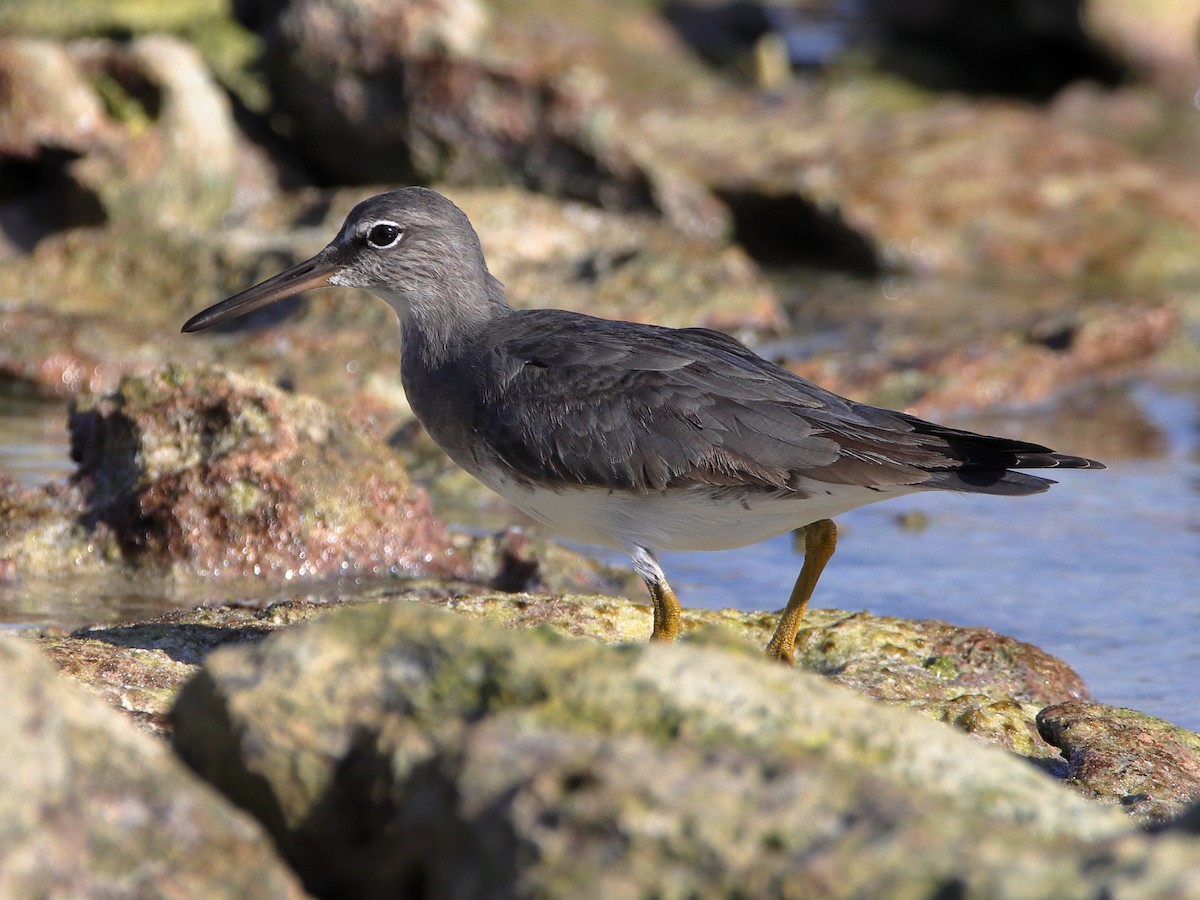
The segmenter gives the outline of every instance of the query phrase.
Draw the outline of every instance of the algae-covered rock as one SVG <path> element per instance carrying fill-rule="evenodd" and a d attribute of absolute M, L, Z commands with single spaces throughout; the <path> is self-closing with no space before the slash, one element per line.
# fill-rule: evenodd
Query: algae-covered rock
<path fill-rule="evenodd" d="M 415 605 L 400 604 L 343 610 L 253 645 L 217 650 L 182 693 L 173 713 L 176 746 L 194 768 L 265 822 L 311 891 L 394 896 L 417 882 L 436 896 L 474 896 L 482 884 L 507 895 L 576 895 L 596 890 L 688 895 L 747 888 L 783 895 L 800 883 L 824 896 L 876 892 L 899 877 L 917 893 L 933 894 L 949 883 L 971 892 L 1013 894 L 1031 878 L 1050 895 L 1083 896 L 1136 884 L 1143 890 L 1180 890 L 1200 878 L 1190 841 L 1124 837 L 1123 820 L 1073 796 L 1027 764 L 918 717 L 873 703 L 819 678 L 789 671 L 758 657 L 711 647 L 643 645 L 615 649 L 556 638 L 546 632 L 514 633 Z"/>
<path fill-rule="evenodd" d="M 1038 728 L 1046 741 L 1060 749 L 1067 765 L 1066 776 L 1070 784 L 1085 794 L 1107 804 L 1117 805 L 1144 825 L 1160 825 L 1176 818 L 1200 799 L 1200 735 L 1139 711 L 1077 701 L 1052 705 L 1042 710 L 1037 717 Z"/>
<path fill-rule="evenodd" d="M 4 686 L 0 707 L 0 769 L 0 895 L 11 898 L 64 896 L 115 897 L 183 896 L 300 898 L 304 893 L 276 855 L 259 825 L 198 782 L 162 744 L 136 732 L 127 721 L 63 681 L 36 651 L 16 638 L 0 635 L 0 679 Z"/>
<path fill-rule="evenodd" d="M 454 574 L 461 566 L 443 524 L 433 516 L 426 495 L 413 485 L 395 454 L 316 400 L 219 370 L 168 367 L 143 378 L 126 378 L 114 394 L 80 400 L 70 415 L 72 454 L 79 467 L 69 483 L 22 491 L 11 487 L 2 497 L 6 526 L 0 558 L 12 560 L 16 574 L 52 574 L 111 564 L 189 575 L 258 575 L 272 579 L 393 572 Z"/>
<path fill-rule="evenodd" d="M 172 612 L 136 623 L 84 627 L 68 635 L 50 633 L 37 638 L 63 671 L 155 731 L 165 728 L 164 716 L 178 689 L 214 648 L 223 644 L 257 640 L 273 630 L 318 618 L 343 605 L 418 602 L 514 629 L 540 628 L 604 643 L 644 643 L 651 631 L 651 611 L 638 591 L 639 601 L 606 595 L 525 593 L 481 589 L 479 583 L 513 575 L 520 563 L 496 564 L 495 557 L 512 538 L 459 541 L 474 565 L 475 584 L 450 581 L 403 583 L 380 581 L 345 592 L 332 585 L 297 586 L 290 598 L 268 603 L 269 594 L 238 584 L 241 605 Z M 1034 718 L 1043 706 L 1088 697 L 1080 678 L 1063 663 L 1034 646 L 982 629 L 962 628 L 935 621 L 915 621 L 815 608 L 808 613 L 796 644 L 800 668 L 818 672 L 863 694 L 958 727 L 982 742 L 992 743 L 1055 769 L 1060 757 L 1058 749 L 1040 738 Z M 774 628 L 775 615 L 727 610 L 687 609 L 683 619 L 684 640 L 759 657 Z M 549 565 L 551 582 L 586 582 L 595 571 L 579 572 L 552 553 L 538 553 L 539 564 Z"/>

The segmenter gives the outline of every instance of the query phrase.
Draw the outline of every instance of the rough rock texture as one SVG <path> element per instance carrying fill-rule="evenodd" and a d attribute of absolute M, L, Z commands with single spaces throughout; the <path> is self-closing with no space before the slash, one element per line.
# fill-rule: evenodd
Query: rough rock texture
<path fill-rule="evenodd" d="M 1043 739 L 1060 749 L 1067 763 L 1067 781 L 1087 795 L 1106 803 L 1120 806 L 1138 821 L 1151 826 L 1169 822 L 1200 800 L 1200 735 L 1138 711 L 1077 701 L 1048 706 L 1037 715 L 1037 724 Z"/>
<path fill-rule="evenodd" d="M 35 650 L 12 636 L 0 636 L 0 679 L 5 687 L 0 705 L 0 769 L 0 895 L 11 898 L 64 896 L 89 897 L 304 897 L 258 825 L 198 782 L 162 744 L 137 733 L 128 722 L 64 682 Z"/>
<path fill-rule="evenodd" d="M 641 579 L 628 567 L 605 564 L 544 537 L 532 534 L 521 528 L 511 526 L 493 533 L 478 535 L 459 533 L 453 535 L 454 546 L 471 565 L 465 577 L 490 589 L 510 593 L 560 594 L 571 593 L 629 592 L 636 596 L 644 589 Z"/>
<path fill-rule="evenodd" d="M 803 883 L 811 896 L 869 892 L 900 877 L 919 894 L 946 890 L 1003 894 L 1034 882 L 1050 894 L 1081 896 L 1135 886 L 1143 895 L 1200 888 L 1200 871 L 1191 841 L 1124 837 L 1121 820 L 1065 792 L 1030 766 L 915 717 L 871 703 L 820 679 L 788 671 L 755 656 L 710 647 L 650 645 L 615 649 L 553 638 L 545 632 L 515 634 L 414 605 L 347 609 L 251 646 L 222 649 L 209 657 L 201 674 L 184 689 L 173 713 L 176 746 L 194 768 L 265 822 L 312 891 L 382 897 L 415 889 L 445 897 L 475 896 L 484 883 L 504 894 L 567 895 L 600 887 L 684 895 L 750 884 L 752 892 L 781 893 Z"/>
<path fill-rule="evenodd" d="M 1078 676 L 1062 661 L 1029 644 L 984 629 L 959 627 L 936 621 L 921 622 L 915 629 L 906 620 L 855 613 L 829 623 L 809 622 L 797 638 L 797 660 L 804 667 L 818 671 L 873 698 L 909 706 L 985 740 L 1029 757 L 1045 759 L 1050 756 L 1033 723 L 1040 707 L 1065 698 L 1088 698 L 1088 691 Z"/>
<path fill-rule="evenodd" d="M 115 394 L 81 400 L 71 413 L 72 455 L 79 465 L 71 481 L 23 491 L 11 485 L 0 498 L 6 525 L 0 558 L 11 560 L 16 574 L 64 573 L 113 562 L 151 571 L 198 575 L 259 575 L 274 579 L 393 572 L 454 574 L 462 568 L 443 524 L 433 516 L 426 496 L 411 484 L 402 465 L 393 454 L 318 401 L 218 370 L 169 367 L 144 378 L 126 378 Z"/>
<path fill-rule="evenodd" d="M 513 628 L 539 628 L 604 642 L 644 643 L 650 632 L 650 607 L 621 597 L 494 592 L 455 582 L 398 586 L 384 583 L 346 595 L 317 587 L 262 608 L 249 594 L 242 605 L 175 612 L 132 624 L 82 628 L 69 635 L 47 634 L 38 640 L 63 671 L 156 731 L 164 727 L 163 717 L 181 684 L 214 648 L 225 643 L 257 640 L 274 629 L 319 618 L 338 605 L 416 601 Z M 818 672 L 872 698 L 912 709 L 927 717 L 955 725 L 975 737 L 1027 757 L 1052 770 L 1063 769 L 1058 749 L 1039 738 L 1034 718 L 1043 705 L 1088 697 L 1080 679 L 1065 664 L 1035 647 L 982 629 L 960 628 L 936 621 L 911 621 L 836 610 L 810 609 L 796 645 L 801 668 Z M 758 653 L 773 632 L 775 615 L 726 611 L 684 610 L 684 634 L 689 641 Z M 475 549 L 472 558 L 487 556 Z"/>

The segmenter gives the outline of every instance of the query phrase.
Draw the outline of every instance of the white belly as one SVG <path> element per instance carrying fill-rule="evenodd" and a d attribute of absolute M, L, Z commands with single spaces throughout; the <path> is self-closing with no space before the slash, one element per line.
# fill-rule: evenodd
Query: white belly
<path fill-rule="evenodd" d="M 745 494 L 737 497 L 732 490 L 716 491 L 705 487 L 643 495 L 593 488 L 578 488 L 559 491 L 527 487 L 510 481 L 492 478 L 484 482 L 518 508 L 556 534 L 583 542 L 629 551 L 636 546 L 656 551 L 731 549 L 748 545 L 861 506 L 914 491 L 910 486 L 875 491 L 858 486 L 809 482 L 803 485 L 805 495 Z"/>

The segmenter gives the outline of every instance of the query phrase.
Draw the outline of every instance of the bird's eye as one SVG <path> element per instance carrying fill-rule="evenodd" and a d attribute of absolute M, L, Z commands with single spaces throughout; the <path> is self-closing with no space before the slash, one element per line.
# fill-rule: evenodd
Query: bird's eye
<path fill-rule="evenodd" d="M 392 246 L 398 242 L 403 233 L 403 228 L 393 222 L 379 222 L 372 226 L 367 234 L 367 242 L 376 249 L 384 249 Z"/>

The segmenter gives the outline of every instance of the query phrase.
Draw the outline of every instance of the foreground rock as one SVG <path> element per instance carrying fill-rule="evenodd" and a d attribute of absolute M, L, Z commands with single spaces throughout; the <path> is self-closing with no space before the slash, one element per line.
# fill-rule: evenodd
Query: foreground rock
<path fill-rule="evenodd" d="M 815 608 L 809 612 L 797 646 L 801 665 L 872 698 L 954 726 L 977 740 L 1014 752 L 1094 798 L 1118 807 L 1143 821 L 1163 822 L 1182 812 L 1193 792 L 1186 748 L 1200 743 L 1200 737 L 1133 712 L 1095 716 L 1109 708 L 1086 703 L 1087 691 L 1065 664 L 1032 646 L 982 629 L 959 628 L 935 621 L 913 621 Z M 481 592 L 478 585 L 440 583 L 402 587 L 383 584 L 345 598 L 320 587 L 259 609 L 251 603 L 174 613 L 134 624 L 85 628 L 69 635 L 46 634 L 36 639 L 62 672 L 157 734 L 169 731 L 168 712 L 179 691 L 218 646 L 259 642 L 277 630 L 317 620 L 344 605 L 407 605 L 413 601 L 517 629 L 536 627 L 601 642 L 627 642 L 640 647 L 650 630 L 650 608 L 618 597 L 542 595 Z M 756 659 L 774 627 L 774 616 L 732 611 L 686 610 L 684 624 L 686 641 Z M 1080 718 L 1090 721 L 1062 737 L 1049 723 Z M 527 653 L 538 653 L 540 645 L 532 638 Z"/>
<path fill-rule="evenodd" d="M 426 495 L 413 485 L 396 457 L 320 402 L 219 370 L 169 367 L 144 378 L 127 378 L 115 394 L 79 401 L 71 415 L 72 455 L 79 467 L 71 481 L 26 491 L 9 484 L 0 498 L 6 526 L 0 552 L 10 577 L 72 573 L 114 565 L 185 575 L 253 575 L 279 579 L 391 572 L 454 574 L 464 569 L 443 524 L 433 516 Z"/>
<path fill-rule="evenodd" d="M 320 618 L 342 604 L 401 604 L 414 601 L 515 628 L 540 627 L 602 642 L 644 643 L 650 631 L 650 607 L 618 597 L 546 595 L 481 591 L 477 585 L 442 582 L 401 587 L 384 584 L 346 598 L 316 588 L 260 609 L 251 603 L 231 608 L 214 607 L 174 613 L 141 623 L 80 629 L 70 635 L 45 635 L 38 640 L 65 673 L 156 731 L 165 727 L 164 716 L 181 685 L 217 646 L 260 640 L 274 630 Z M 1066 665 L 1035 647 L 982 629 L 960 628 L 936 621 L 914 621 L 816 608 L 810 611 L 796 642 L 800 668 L 819 672 L 872 698 L 910 708 L 930 718 L 951 723 L 976 737 L 1054 767 L 1060 753 L 1039 737 L 1034 718 L 1043 705 L 1088 698 L 1084 685 Z M 733 611 L 684 610 L 684 630 L 689 640 L 757 654 L 774 629 L 774 615 Z"/>
<path fill-rule="evenodd" d="M 290 872 L 280 862 L 262 828 L 197 781 L 162 744 L 137 733 L 129 723 L 65 683 L 33 648 L 12 637 L 0 637 L 0 681 L 5 685 L 0 707 L 0 769 L 0 895 L 11 898 L 63 896 L 116 897 L 164 896 L 300 898 L 303 894 Z"/>
<path fill-rule="evenodd" d="M 801 879 L 811 893 L 842 896 L 900 882 L 931 895 L 951 884 L 973 893 L 1018 895 L 1032 883 L 1047 894 L 1073 897 L 1136 888 L 1136 897 L 1183 891 L 1200 885 L 1200 870 L 1191 840 L 1125 836 L 1123 820 L 1066 792 L 1026 764 L 910 715 L 871 703 L 813 676 L 788 671 L 753 655 L 685 645 L 606 648 L 540 633 L 512 633 L 411 604 L 347 609 L 253 645 L 216 651 L 181 695 L 173 713 L 176 746 L 193 767 L 266 824 L 311 891 L 324 895 L 389 896 L 420 887 L 436 896 L 473 896 L 485 886 L 502 894 L 659 893 L 785 893 Z"/>

